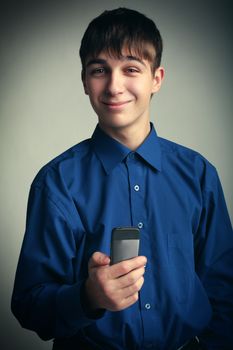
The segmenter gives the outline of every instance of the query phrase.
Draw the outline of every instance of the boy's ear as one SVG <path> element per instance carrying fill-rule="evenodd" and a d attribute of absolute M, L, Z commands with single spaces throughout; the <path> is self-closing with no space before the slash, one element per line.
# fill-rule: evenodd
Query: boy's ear
<path fill-rule="evenodd" d="M 81 75 L 81 77 L 84 89 L 86 95 L 88 95 L 89 94 L 87 88 L 86 83 L 85 74 L 84 70 L 82 70 Z"/>
<path fill-rule="evenodd" d="M 160 66 L 161 67 L 159 67 L 155 70 L 153 80 L 152 93 L 155 93 L 159 91 L 161 87 L 164 77 L 165 72 L 164 68 Z"/>

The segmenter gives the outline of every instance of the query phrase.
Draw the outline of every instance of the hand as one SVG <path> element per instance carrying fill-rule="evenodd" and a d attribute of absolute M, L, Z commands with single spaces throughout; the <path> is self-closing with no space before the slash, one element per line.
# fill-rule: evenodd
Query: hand
<path fill-rule="evenodd" d="M 146 257 L 141 256 L 126 260 L 110 266 L 110 258 L 104 254 L 99 252 L 95 252 L 90 259 L 88 268 L 89 276 L 86 282 L 85 288 L 90 305 L 93 310 L 98 309 L 105 309 L 111 311 L 120 311 L 134 304 L 138 299 L 138 294 L 143 284 L 144 280 L 143 276 L 145 271 Z"/>

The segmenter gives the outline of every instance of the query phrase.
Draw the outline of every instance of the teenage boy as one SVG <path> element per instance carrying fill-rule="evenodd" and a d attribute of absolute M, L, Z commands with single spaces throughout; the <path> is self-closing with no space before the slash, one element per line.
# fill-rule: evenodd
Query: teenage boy
<path fill-rule="evenodd" d="M 149 118 L 151 96 L 160 90 L 165 70 L 160 66 L 162 50 L 162 39 L 154 23 L 142 14 L 128 9 L 119 9 L 105 12 L 90 23 L 83 37 L 80 50 L 82 65 L 82 78 L 85 91 L 98 117 L 98 124 L 91 139 L 86 140 L 68 150 L 44 167 L 35 178 L 30 192 L 25 236 L 18 267 L 12 301 L 13 312 L 24 327 L 34 330 L 44 339 L 54 338 L 54 349 L 155 349 L 159 350 L 192 349 L 233 349 L 233 309 L 232 305 L 233 285 L 233 241 L 232 230 L 221 187 L 215 168 L 198 153 L 158 137 Z M 112 229 L 120 226 L 136 226 L 140 228 L 140 253 L 138 257 L 111 265 L 109 256 Z"/>

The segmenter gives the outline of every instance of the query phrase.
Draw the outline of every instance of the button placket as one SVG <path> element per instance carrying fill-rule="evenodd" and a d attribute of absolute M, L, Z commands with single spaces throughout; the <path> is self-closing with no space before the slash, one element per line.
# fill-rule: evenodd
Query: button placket
<path fill-rule="evenodd" d="M 141 176 L 140 164 L 137 160 L 137 158 L 135 152 L 131 152 L 128 156 L 126 162 L 129 178 L 129 183 L 131 190 L 131 204 L 132 222 L 132 226 L 136 226 L 140 229 L 144 228 L 143 217 L 143 211 L 142 213 L 143 208 L 142 206 L 144 201 L 143 196 L 143 187 L 141 183 Z M 140 182 L 136 180 L 136 179 L 140 180 Z"/>
<path fill-rule="evenodd" d="M 140 238 L 141 253 L 146 255 L 145 247 L 149 244 L 145 239 L 148 235 L 146 224 L 147 217 L 146 213 L 145 198 L 145 189 L 144 185 L 147 173 L 147 171 L 143 164 L 137 159 L 137 155 L 132 154 L 126 159 L 126 164 L 128 172 L 128 176 L 130 196 L 130 201 L 131 217 L 132 219 L 131 224 L 138 227 L 141 231 L 141 240 Z M 154 339 L 154 335 L 152 329 L 152 321 L 155 317 L 153 298 L 153 294 L 150 287 L 150 278 L 151 272 L 149 269 L 149 274 L 145 273 L 145 284 L 140 292 L 140 299 L 141 313 L 143 326 L 145 334 L 144 344 L 149 346 L 153 343 Z M 148 266 L 150 266 L 149 261 L 148 262 Z M 135 159 L 132 158 L 135 156 Z"/>

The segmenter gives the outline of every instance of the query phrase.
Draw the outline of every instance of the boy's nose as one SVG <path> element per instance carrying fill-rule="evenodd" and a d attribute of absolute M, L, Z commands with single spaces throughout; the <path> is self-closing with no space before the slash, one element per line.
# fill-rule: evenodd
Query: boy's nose
<path fill-rule="evenodd" d="M 124 89 L 124 85 L 122 77 L 117 73 L 113 73 L 109 74 L 109 78 L 106 84 L 106 94 L 113 96 L 116 95 L 123 93 Z"/>

